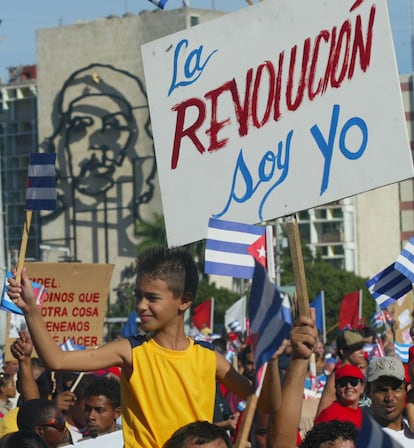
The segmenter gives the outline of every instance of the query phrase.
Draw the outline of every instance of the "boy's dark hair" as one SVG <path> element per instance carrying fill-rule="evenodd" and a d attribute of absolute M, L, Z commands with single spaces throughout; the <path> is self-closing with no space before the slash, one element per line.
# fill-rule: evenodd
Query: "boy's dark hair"
<path fill-rule="evenodd" d="M 19 430 L 34 430 L 34 428 L 43 424 L 50 418 L 51 410 L 56 408 L 56 406 L 52 401 L 40 398 L 38 399 L 34 399 L 23 402 L 17 413 L 17 423 Z"/>
<path fill-rule="evenodd" d="M 201 445 L 211 442 L 218 439 L 222 439 L 226 444 L 226 448 L 231 448 L 232 444 L 226 430 L 206 421 L 197 421 L 186 425 L 178 429 L 165 444 L 163 448 L 185 448 L 189 442 L 190 443 Z"/>
<path fill-rule="evenodd" d="M 35 431 L 29 430 L 20 430 L 11 434 L 7 438 L 4 445 L 4 448 L 48 448 L 46 444 L 40 436 Z"/>
<path fill-rule="evenodd" d="M 105 396 L 108 400 L 108 401 L 114 409 L 120 407 L 121 403 L 120 392 L 120 384 L 117 380 L 105 377 L 106 376 L 96 376 L 84 390 L 84 399 L 86 400 L 92 396 Z"/>
<path fill-rule="evenodd" d="M 137 278 L 139 279 L 147 274 L 155 278 L 167 282 L 169 288 L 173 293 L 176 298 L 186 293 L 191 293 L 193 301 L 196 295 L 199 279 L 199 275 L 197 267 L 191 254 L 185 248 L 177 248 L 157 247 L 148 249 L 137 257 Z"/>
<path fill-rule="evenodd" d="M 333 420 L 328 422 L 322 422 L 316 425 L 309 431 L 307 433 L 299 448 L 319 448 L 322 443 L 333 442 L 341 438 L 344 440 L 350 440 L 356 442 L 358 434 L 358 431 L 355 425 L 350 422 L 346 421 Z"/>

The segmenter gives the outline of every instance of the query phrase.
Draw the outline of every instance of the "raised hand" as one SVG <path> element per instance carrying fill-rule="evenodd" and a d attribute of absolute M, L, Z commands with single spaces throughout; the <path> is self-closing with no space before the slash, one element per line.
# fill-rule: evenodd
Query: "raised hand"
<path fill-rule="evenodd" d="M 12 344 L 10 348 L 12 354 L 17 360 L 21 360 L 23 358 L 31 358 L 33 347 L 32 341 L 29 333 L 27 330 L 19 331 L 19 337 Z"/>

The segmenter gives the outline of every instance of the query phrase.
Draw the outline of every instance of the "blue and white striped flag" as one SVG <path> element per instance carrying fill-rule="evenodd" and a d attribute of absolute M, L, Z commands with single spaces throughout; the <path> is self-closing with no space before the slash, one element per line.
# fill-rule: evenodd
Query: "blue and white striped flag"
<path fill-rule="evenodd" d="M 409 359 L 409 350 L 412 345 L 413 344 L 407 343 L 400 343 L 395 341 L 394 344 L 394 348 L 396 353 L 399 357 L 403 363 L 408 363 Z"/>
<path fill-rule="evenodd" d="M 411 283 L 414 283 L 414 237 L 411 237 L 405 246 L 395 263 L 395 269 L 399 271 L 402 274 L 409 279 Z"/>
<path fill-rule="evenodd" d="M 70 339 L 68 339 L 63 343 L 59 345 L 62 351 L 68 351 L 85 350 L 86 348 L 87 347 L 83 345 L 79 345 L 75 344 L 75 343 L 71 337 Z"/>
<path fill-rule="evenodd" d="M 205 273 L 220 275 L 238 278 L 252 279 L 254 270 L 254 257 L 248 253 L 248 248 L 264 235 L 266 231 L 265 226 L 251 225 L 210 218 L 209 220 L 206 244 L 205 259 Z"/>
<path fill-rule="evenodd" d="M 412 285 L 410 280 L 395 268 L 394 263 L 367 281 L 366 285 L 369 291 L 381 309 L 385 309 L 389 305 L 403 296 L 412 290 Z"/>
<path fill-rule="evenodd" d="M 57 206 L 56 175 L 55 163 L 56 159 L 56 153 L 32 153 L 30 156 L 28 171 L 27 187 L 25 209 L 28 210 L 55 210 Z"/>
<path fill-rule="evenodd" d="M 148 0 L 152 3 L 157 6 L 161 9 L 164 9 L 164 7 L 166 4 L 168 0 Z"/>
<path fill-rule="evenodd" d="M 259 372 L 264 364 L 269 361 L 275 352 L 289 335 L 292 327 L 292 321 L 290 316 L 288 323 L 281 319 L 282 312 L 282 298 L 276 286 L 271 280 L 263 266 L 255 260 L 255 266 L 251 289 L 249 305 L 250 335 L 252 348 L 254 353 L 256 371 Z"/>

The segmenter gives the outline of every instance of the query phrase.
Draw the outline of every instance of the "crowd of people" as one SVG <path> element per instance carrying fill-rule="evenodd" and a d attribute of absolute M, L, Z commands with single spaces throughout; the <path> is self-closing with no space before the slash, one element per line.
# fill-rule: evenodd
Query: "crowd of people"
<path fill-rule="evenodd" d="M 34 300 L 30 273 L 23 269 L 21 282 L 9 279 L 9 295 L 24 312 L 27 325 L 10 347 L 14 359 L 4 363 L 0 378 L 0 448 L 79 446 L 122 447 L 214 447 L 261 448 L 268 447 L 295 448 L 414 446 L 414 358 L 404 365 L 393 350 L 389 331 L 386 336 L 386 352 L 379 356 L 373 349 L 366 351 L 367 343 L 372 348 L 379 341 L 375 332 L 346 329 L 339 332 L 334 344 L 323 345 L 311 316 L 297 315 L 289 338 L 279 348 L 268 363 L 259 398 L 255 393 L 257 385 L 254 355 L 249 339 L 242 334 L 235 345 L 234 338 L 218 337 L 209 342 L 195 339 L 185 332 L 184 317 L 197 293 L 199 274 L 191 255 L 184 249 L 154 248 L 140 255 L 137 261 L 136 312 L 141 324 L 124 336 L 91 350 L 62 351 L 44 326 L 39 309 Z M 310 423 L 304 419 L 304 404 L 309 399 L 317 403 Z"/>

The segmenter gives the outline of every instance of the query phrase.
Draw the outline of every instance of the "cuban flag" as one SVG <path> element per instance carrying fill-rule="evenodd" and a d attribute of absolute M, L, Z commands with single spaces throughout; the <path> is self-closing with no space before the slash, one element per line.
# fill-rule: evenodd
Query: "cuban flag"
<path fill-rule="evenodd" d="M 409 350 L 412 345 L 413 344 L 407 343 L 400 343 L 395 341 L 394 344 L 395 351 L 403 363 L 408 363 L 409 359 Z"/>
<path fill-rule="evenodd" d="M 72 338 L 68 338 L 70 339 L 65 340 L 65 342 L 59 345 L 62 351 L 68 351 L 85 350 L 86 348 L 86 346 L 82 345 L 76 345 Z"/>
<path fill-rule="evenodd" d="M 250 297 L 249 306 L 250 338 L 255 360 L 258 383 L 260 385 L 263 378 L 263 366 L 269 361 L 285 339 L 289 336 L 292 326 L 291 313 L 285 313 L 282 297 L 276 286 L 271 280 L 263 266 L 255 260 L 255 265 Z M 288 322 L 282 319 L 285 314 L 288 318 Z"/>
<path fill-rule="evenodd" d="M 258 240 L 265 243 L 266 226 L 252 225 L 209 218 L 205 256 L 205 273 L 220 275 L 238 278 L 251 279 L 254 271 L 256 258 L 260 258 L 260 253 L 266 258 L 266 245 L 261 252 L 257 247 Z M 250 253 L 252 244 L 256 249 L 257 257 L 253 256 Z"/>
<path fill-rule="evenodd" d="M 412 283 L 408 278 L 395 268 L 394 263 L 385 269 L 377 274 L 366 282 L 366 285 L 370 293 L 381 309 L 385 309 L 389 305 L 405 295 L 412 290 Z"/>
<path fill-rule="evenodd" d="M 395 269 L 397 270 L 413 283 L 414 283 L 414 237 L 411 237 L 405 246 L 395 263 Z"/>
<path fill-rule="evenodd" d="M 56 159 L 56 153 L 32 153 L 30 156 L 28 171 L 27 187 L 25 209 L 28 210 L 55 210 L 57 206 L 56 175 L 55 163 Z"/>
<path fill-rule="evenodd" d="M 148 0 L 152 3 L 157 6 L 161 9 L 165 9 L 164 8 L 168 0 Z"/>

